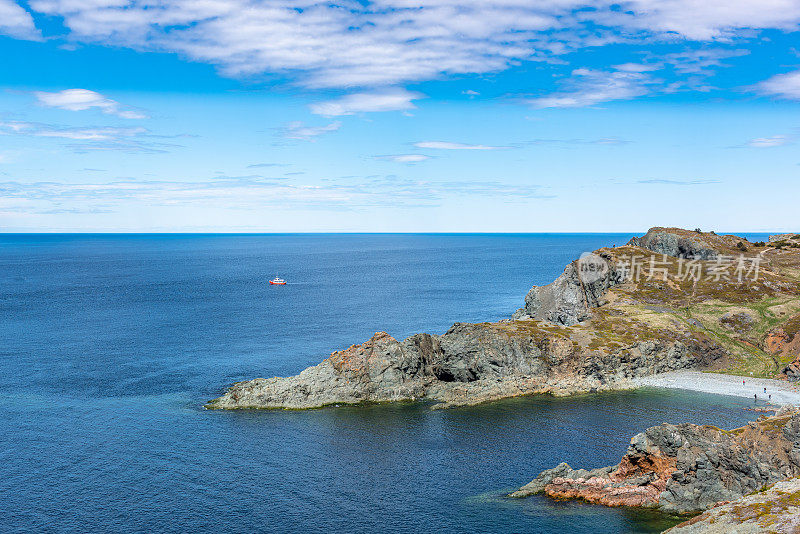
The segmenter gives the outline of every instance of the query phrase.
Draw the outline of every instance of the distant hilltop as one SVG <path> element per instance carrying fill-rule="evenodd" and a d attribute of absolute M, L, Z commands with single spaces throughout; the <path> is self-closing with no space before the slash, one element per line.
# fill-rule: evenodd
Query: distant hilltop
<path fill-rule="evenodd" d="M 716 370 L 741 375 L 793 379 L 800 378 L 800 250 L 796 233 L 772 237 L 768 243 L 751 243 L 743 237 L 675 228 L 655 227 L 623 246 L 599 249 L 571 262 L 551 285 L 533 287 L 511 319 L 490 323 L 455 323 L 444 335 L 417 334 L 400 342 L 382 331 L 365 342 L 333 353 L 329 358 L 293 377 L 259 378 L 233 384 L 225 394 L 205 405 L 212 409 L 273 408 L 301 409 L 352 403 L 421 400 L 436 402 L 438 407 L 474 404 L 502 398 L 535 393 L 566 395 L 631 387 L 632 379 L 680 369 Z"/>
<path fill-rule="evenodd" d="M 789 233 L 787 234 L 783 234 L 773 235 L 769 237 L 769 244 L 785 244 L 800 245 L 800 233 Z"/>

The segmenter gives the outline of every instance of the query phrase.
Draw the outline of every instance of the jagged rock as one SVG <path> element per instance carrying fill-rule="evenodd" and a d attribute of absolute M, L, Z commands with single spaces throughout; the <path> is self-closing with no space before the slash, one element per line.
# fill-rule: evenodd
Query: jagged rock
<path fill-rule="evenodd" d="M 521 497 L 540 492 L 555 498 L 577 498 L 603 505 L 656 507 L 669 512 L 684 513 L 704 510 L 722 501 L 732 501 L 783 479 L 800 475 L 800 410 L 785 407 L 774 416 L 761 419 L 744 427 L 729 431 L 706 425 L 683 424 L 679 425 L 665 424 L 653 427 L 633 437 L 627 452 L 618 465 L 589 471 L 571 469 L 566 463 L 545 472 L 511 496 Z"/>
<path fill-rule="evenodd" d="M 674 257 L 680 257 L 688 259 L 711 260 L 717 258 L 718 252 L 702 238 L 703 234 L 692 235 L 687 232 L 683 231 L 683 235 L 676 233 L 674 229 L 652 228 L 642 238 L 634 237 L 628 244 L 641 247 L 656 253 Z"/>
<path fill-rule="evenodd" d="M 796 381 L 800 380 L 800 315 L 796 315 L 787 320 L 784 324 L 769 331 L 766 335 L 763 342 L 764 350 L 782 361 L 791 360 L 789 364 L 782 368 L 781 372 L 789 381 Z"/>
<path fill-rule="evenodd" d="M 570 326 L 590 318 L 592 308 L 596 308 L 604 304 L 604 297 L 609 289 L 623 282 L 623 273 L 615 267 L 613 263 L 598 255 L 593 263 L 576 261 L 567 266 L 562 274 L 553 282 L 545 286 L 534 286 L 525 296 L 525 306 L 515 312 L 513 319 L 535 319 Z M 596 276 L 581 276 L 581 267 L 585 265 L 598 265 L 605 266 L 604 272 Z"/>
<path fill-rule="evenodd" d="M 799 356 L 785 367 L 782 372 L 790 381 L 796 381 L 800 380 L 800 356 Z"/>
<path fill-rule="evenodd" d="M 377 333 L 367 342 L 333 353 L 331 357 L 293 377 L 249 380 L 235 384 L 221 397 L 206 406 L 218 409 L 249 408 L 313 408 L 333 404 L 425 399 L 449 405 L 463 405 L 531 393 L 547 393 L 559 395 L 624 387 L 628 379 L 653 373 L 693 367 L 710 362 L 723 355 L 711 347 L 691 340 L 649 341 L 636 342 L 613 351 L 585 351 L 570 340 L 562 337 L 545 338 L 532 320 L 504 323 L 456 324 L 441 336 L 418 334 L 399 342 L 384 332 Z"/>

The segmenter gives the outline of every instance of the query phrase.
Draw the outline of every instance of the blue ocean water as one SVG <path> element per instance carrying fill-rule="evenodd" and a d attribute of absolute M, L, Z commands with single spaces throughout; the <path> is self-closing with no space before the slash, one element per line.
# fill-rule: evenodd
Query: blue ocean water
<path fill-rule="evenodd" d="M 532 284 L 546 284 L 583 251 L 627 241 L 629 235 L 0 235 L 0 495 L 0 532 L 423 532 L 656 532 L 676 522 L 657 514 L 532 498 L 513 501 L 502 496 L 562 460 L 586 468 L 616 463 L 634 433 L 664 421 L 710 423 L 725 427 L 739 426 L 752 415 L 741 408 L 749 401 L 694 393 L 652 390 L 557 399 L 533 396 L 472 407 L 433 411 L 423 404 L 378 405 L 303 411 L 204 411 L 201 406 L 235 380 L 292 374 L 381 329 L 400 339 L 419 331 L 442 333 L 454 322 L 494 320 L 510 316 Z M 289 280 L 287 286 L 268 286 L 267 280 L 277 274 Z"/>

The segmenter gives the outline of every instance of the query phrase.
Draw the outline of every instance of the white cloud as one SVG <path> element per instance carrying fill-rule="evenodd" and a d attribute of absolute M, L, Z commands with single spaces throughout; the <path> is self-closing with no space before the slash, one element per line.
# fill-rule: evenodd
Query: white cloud
<path fill-rule="evenodd" d="M 430 156 L 425 155 L 421 154 L 401 154 L 397 155 L 393 155 L 375 156 L 379 159 L 383 159 L 388 160 L 399 163 L 416 163 L 430 159 Z"/>
<path fill-rule="evenodd" d="M 429 149 L 454 150 L 488 150 L 509 149 L 509 146 L 492 146 L 473 144 L 467 144 L 451 142 L 435 141 L 428 141 L 424 142 L 413 143 L 415 147 Z"/>
<path fill-rule="evenodd" d="M 39 32 L 35 27 L 33 19 L 30 14 L 12 0 L 0 0 L 0 34 L 10 36 L 16 38 L 30 40 L 41 40 L 41 36 Z"/>
<path fill-rule="evenodd" d="M 566 83 L 569 90 L 538 98 L 528 100 L 529 103 L 538 108 L 554 108 L 590 106 L 609 101 L 629 99 L 649 93 L 648 86 L 655 81 L 647 74 L 640 72 L 616 71 L 610 72 L 586 69 L 577 69 L 572 72 L 572 76 Z"/>
<path fill-rule="evenodd" d="M 0 122 L 0 133 L 9 133 L 42 137 L 50 137 L 86 141 L 104 141 L 139 135 L 148 132 L 142 127 L 130 128 L 100 127 L 93 128 L 89 127 L 59 127 L 38 123 L 18 121 Z"/>
<path fill-rule="evenodd" d="M 663 64 L 659 63 L 654 64 L 632 63 L 625 63 L 623 64 L 615 65 L 612 67 L 616 70 L 624 72 L 632 72 L 636 73 L 657 71 L 663 68 Z"/>
<path fill-rule="evenodd" d="M 800 99 L 800 70 L 778 75 L 761 82 L 754 87 L 755 90 L 764 95 L 777 97 L 787 99 Z"/>
<path fill-rule="evenodd" d="M 151 134 L 147 129 L 140 127 L 76 127 L 60 126 L 33 122 L 17 121 L 0 121 L 0 135 L 17 135 L 73 141 L 65 146 L 75 152 L 100 151 L 117 151 L 130 152 L 161 153 L 178 146 L 164 141 L 168 136 L 160 136 Z"/>
<path fill-rule="evenodd" d="M 795 0 L 705 0 L 701 2 L 694 0 L 630 0 L 618 2 L 621 8 L 618 12 L 601 9 L 594 13 L 590 12 L 584 16 L 600 23 L 620 26 L 633 30 L 644 30 L 656 33 L 672 33 L 687 39 L 700 41 L 723 40 L 735 38 L 739 30 L 769 28 L 791 31 L 797 31 L 796 26 L 800 20 L 800 4 Z"/>
<path fill-rule="evenodd" d="M 110 182 L 77 183 L 54 181 L 29 183 L 11 182 L 0 182 L 0 197 L 6 204 L 0 206 L 0 212 L 22 209 L 27 213 L 49 214 L 56 213 L 95 213 L 99 210 L 150 209 L 157 206 L 172 209 L 184 207 L 238 210 L 262 210 L 266 207 L 339 210 L 378 206 L 386 207 L 409 206 L 436 206 L 444 199 L 456 195 L 488 197 L 498 197 L 512 201 L 536 198 L 551 198 L 542 194 L 539 185 L 516 185 L 490 181 L 481 182 L 457 181 L 431 182 L 405 179 L 392 176 L 353 177 L 349 180 L 322 180 L 322 183 L 305 184 L 265 178 L 246 176 L 211 180 L 178 181 L 129 179 Z"/>
<path fill-rule="evenodd" d="M 324 126 L 308 126 L 300 121 L 289 122 L 284 128 L 283 131 L 283 136 L 289 139 L 304 140 L 312 140 L 321 135 L 339 130 L 341 123 L 336 121 Z"/>
<path fill-rule="evenodd" d="M 767 148 L 785 145 L 790 141 L 786 136 L 779 135 L 769 137 L 751 139 L 747 144 L 748 146 L 756 148 Z"/>
<path fill-rule="evenodd" d="M 335 116 L 350 115 L 360 112 L 377 112 L 416 109 L 411 100 L 425 97 L 422 94 L 408 91 L 404 89 L 392 89 L 369 93 L 355 93 L 330 101 L 310 104 L 311 111 L 316 114 L 331 117 Z"/>
<path fill-rule="evenodd" d="M 672 185 L 681 186 L 704 185 L 718 184 L 722 182 L 718 180 L 699 179 L 697 180 L 684 180 L 662 179 L 646 179 L 637 181 L 638 184 L 657 185 Z"/>
<path fill-rule="evenodd" d="M 477 74 L 502 71 L 521 61 L 548 60 L 579 48 L 622 42 L 632 43 L 673 42 L 680 39 L 710 42 L 754 37 L 757 30 L 770 27 L 793 32 L 800 21 L 800 2 L 794 0 L 603 0 L 591 3 L 593 10 L 587 10 L 585 0 L 395 0 L 324 2 L 309 0 L 277 0 L 266 2 L 239 0 L 197 2 L 193 0 L 30 0 L 30 9 L 62 19 L 72 41 L 177 53 L 191 60 L 214 64 L 228 76 L 254 76 L 276 72 L 310 88 L 387 87 L 459 74 Z"/>
<path fill-rule="evenodd" d="M 726 66 L 723 60 L 750 54 L 748 50 L 740 49 L 728 50 L 709 48 L 700 48 L 702 49 L 691 50 L 663 55 L 659 57 L 666 63 L 672 65 L 676 72 L 683 74 L 694 74 L 707 76 L 713 74 L 716 67 Z"/>
<path fill-rule="evenodd" d="M 71 111 L 81 111 L 93 108 L 98 108 L 104 113 L 128 119 L 142 119 L 148 117 L 137 111 L 125 107 L 117 102 L 91 90 L 81 89 L 68 89 L 57 92 L 48 92 L 38 91 L 32 92 L 42 106 L 58 108 Z"/>

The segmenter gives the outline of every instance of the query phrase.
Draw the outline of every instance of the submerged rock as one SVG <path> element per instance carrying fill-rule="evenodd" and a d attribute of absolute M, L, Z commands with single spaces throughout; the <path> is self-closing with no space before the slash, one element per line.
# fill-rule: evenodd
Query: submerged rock
<path fill-rule="evenodd" d="M 729 431 L 706 425 L 683 424 L 679 425 L 665 424 L 653 427 L 633 437 L 625 455 L 617 466 L 591 470 L 574 470 L 565 463 L 543 472 L 530 483 L 510 495 L 514 497 L 523 497 L 539 492 L 557 499 L 579 499 L 603 505 L 651 507 L 670 512 L 683 513 L 705 510 L 720 502 L 733 501 L 786 478 L 800 476 L 800 410 L 789 407 L 781 410 L 774 416 L 761 419 L 744 427 Z"/>

